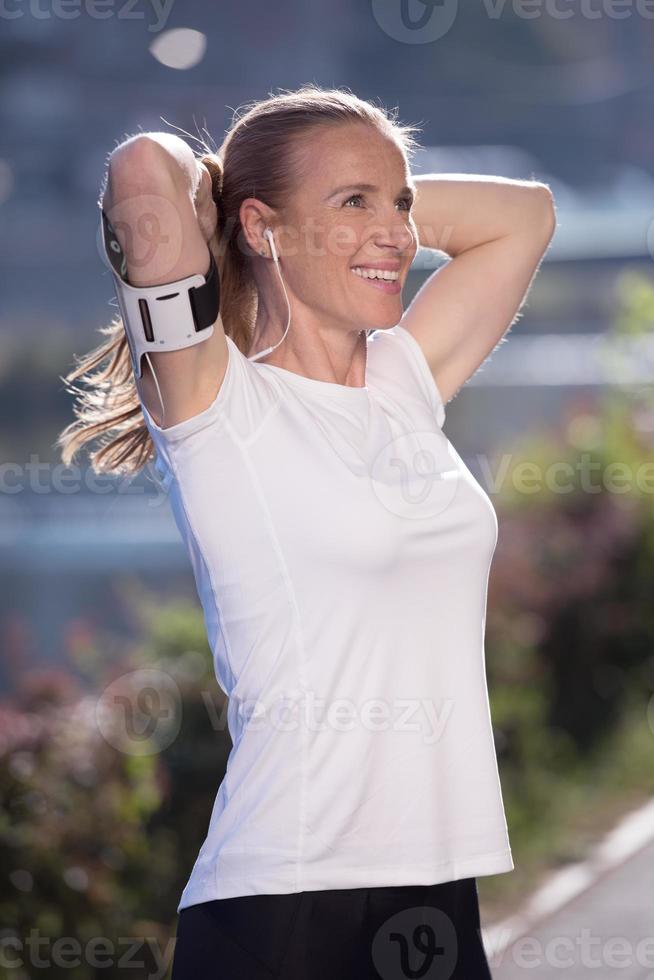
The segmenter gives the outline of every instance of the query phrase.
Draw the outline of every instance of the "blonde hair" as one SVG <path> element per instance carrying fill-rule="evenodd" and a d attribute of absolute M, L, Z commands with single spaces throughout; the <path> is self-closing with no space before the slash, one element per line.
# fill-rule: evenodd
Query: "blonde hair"
<path fill-rule="evenodd" d="M 295 90 L 281 90 L 280 94 L 246 104 L 236 111 L 231 125 L 218 152 L 198 138 L 202 150 L 195 154 L 211 174 L 213 195 L 220 219 L 210 245 L 220 275 L 221 313 L 224 329 L 243 353 L 250 350 L 257 308 L 257 291 L 249 257 L 243 245 L 243 232 L 239 216 L 241 204 L 248 197 L 255 197 L 274 209 L 283 209 L 303 170 L 302 153 L 314 128 L 353 122 L 368 123 L 396 142 L 408 159 L 416 149 L 418 126 L 400 124 L 396 112 L 362 99 L 343 88 L 324 89 L 310 82 Z M 57 440 L 63 462 L 68 466 L 78 451 L 97 438 L 98 446 L 88 454 L 94 472 L 135 473 L 154 457 L 154 447 L 145 423 L 133 374 L 122 319 L 118 317 L 100 330 L 108 339 L 82 357 L 73 356 L 77 366 L 62 378 L 68 391 L 78 398 L 73 412 L 77 418 L 62 431 Z M 75 385 L 76 380 L 85 383 L 84 390 Z"/>

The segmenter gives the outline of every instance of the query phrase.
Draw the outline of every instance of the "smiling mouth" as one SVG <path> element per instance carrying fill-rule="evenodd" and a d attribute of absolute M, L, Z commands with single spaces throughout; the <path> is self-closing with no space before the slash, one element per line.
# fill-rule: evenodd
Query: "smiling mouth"
<path fill-rule="evenodd" d="M 396 294 L 400 293 L 402 288 L 399 271 L 368 269 L 363 269 L 360 267 L 352 267 L 351 271 L 361 282 L 372 286 L 377 289 L 388 294 Z"/>

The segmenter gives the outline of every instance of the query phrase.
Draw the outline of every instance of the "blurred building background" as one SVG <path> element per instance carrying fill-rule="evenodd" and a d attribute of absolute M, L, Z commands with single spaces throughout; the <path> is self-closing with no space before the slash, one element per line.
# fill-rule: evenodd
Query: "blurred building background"
<path fill-rule="evenodd" d="M 399 110 L 399 119 L 423 127 L 414 172 L 469 172 L 548 181 L 558 209 L 558 229 L 525 308 L 510 335 L 448 406 L 445 431 L 501 511 L 502 499 L 489 484 L 484 465 L 536 429 L 564 432 L 577 411 L 593 414 L 609 390 L 637 393 L 650 388 L 654 361 L 650 337 L 635 335 L 620 339 L 620 359 L 611 354 L 616 320 L 625 315 L 625 283 L 651 283 L 654 240 L 654 18 L 644 5 L 564 4 L 505 4 L 374 0 L 363 4 L 309 0 L 234 5 L 175 0 L 166 7 L 145 3 L 14 3 L 0 11 L 0 508 L 0 683 L 7 698 L 36 667 L 63 665 L 84 678 L 85 649 L 106 656 L 139 641 L 141 626 L 130 601 L 144 590 L 166 608 L 181 595 L 195 603 L 191 569 L 153 471 L 131 481 L 93 480 L 85 467 L 68 484 L 52 442 L 72 416 L 72 403 L 60 380 L 74 358 L 100 342 L 97 330 L 114 316 L 112 283 L 97 251 L 98 196 L 107 154 L 127 134 L 176 127 L 198 136 L 205 127 L 218 147 L 239 105 L 306 82 L 340 86 Z M 435 254 L 419 252 L 408 284 L 405 305 L 434 267 Z M 414 26 L 427 9 L 441 26 L 433 38 Z M 647 319 L 653 311 L 648 294 L 631 314 Z M 499 743 L 506 736 L 498 708 Z"/>
<path fill-rule="evenodd" d="M 474 172 L 546 180 L 555 192 L 560 225 L 530 299 L 507 345 L 501 346 L 448 407 L 446 429 L 472 468 L 476 451 L 494 449 L 531 421 L 556 417 L 569 394 L 609 381 L 593 362 L 592 339 L 606 330 L 614 311 L 616 277 L 625 265 L 650 271 L 654 193 L 654 129 L 651 125 L 654 24 L 633 11 L 625 18 L 554 17 L 545 4 L 537 17 L 520 17 L 511 6 L 491 17 L 483 4 L 457 5 L 451 28 L 431 43 L 398 40 L 402 27 L 374 5 L 302 3 L 209 6 L 194 2 L 129 7 L 118 2 L 102 9 L 74 4 L 63 13 L 45 3 L 38 16 L 26 2 L 0 15 L 0 267 L 1 456 L 22 469 L 8 468 L 0 497 L 0 636 L 32 634 L 32 656 L 44 661 L 61 656 L 62 631 L 70 617 L 89 615 L 116 622 L 117 611 L 106 598 L 112 577 L 129 568 L 159 584 L 175 569 L 190 587 L 186 562 L 164 507 L 145 506 L 143 481 L 99 498 L 97 493 L 40 491 L 36 464 L 56 461 L 51 440 L 71 416 L 71 400 L 57 380 L 73 359 L 100 340 L 97 331 L 114 313 L 112 283 L 97 251 L 97 199 L 107 153 L 124 137 L 139 131 L 179 128 L 196 135 L 205 127 L 218 146 L 235 108 L 278 87 L 293 87 L 306 81 L 349 86 L 359 94 L 398 108 L 402 120 L 420 124 L 423 149 L 414 160 L 414 172 Z M 417 257 L 405 302 L 434 267 L 434 252 Z"/>

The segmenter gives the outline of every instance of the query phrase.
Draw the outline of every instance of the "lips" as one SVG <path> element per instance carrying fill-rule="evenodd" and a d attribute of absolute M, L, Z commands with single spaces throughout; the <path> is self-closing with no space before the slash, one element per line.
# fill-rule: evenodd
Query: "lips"
<path fill-rule="evenodd" d="M 391 281 L 371 279 L 372 280 L 360 279 L 361 282 L 365 285 L 371 286 L 388 294 L 397 294 L 401 292 L 401 283 L 399 281 Z"/>

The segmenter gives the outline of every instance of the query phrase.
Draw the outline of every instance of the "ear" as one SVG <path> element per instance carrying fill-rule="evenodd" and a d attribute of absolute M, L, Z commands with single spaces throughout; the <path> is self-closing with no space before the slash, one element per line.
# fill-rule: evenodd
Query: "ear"
<path fill-rule="evenodd" d="M 256 198 L 245 198 L 241 204 L 239 214 L 245 241 L 254 254 L 258 254 L 262 246 L 268 244 L 263 237 L 263 232 L 271 223 L 275 214 L 274 210 Z"/>

